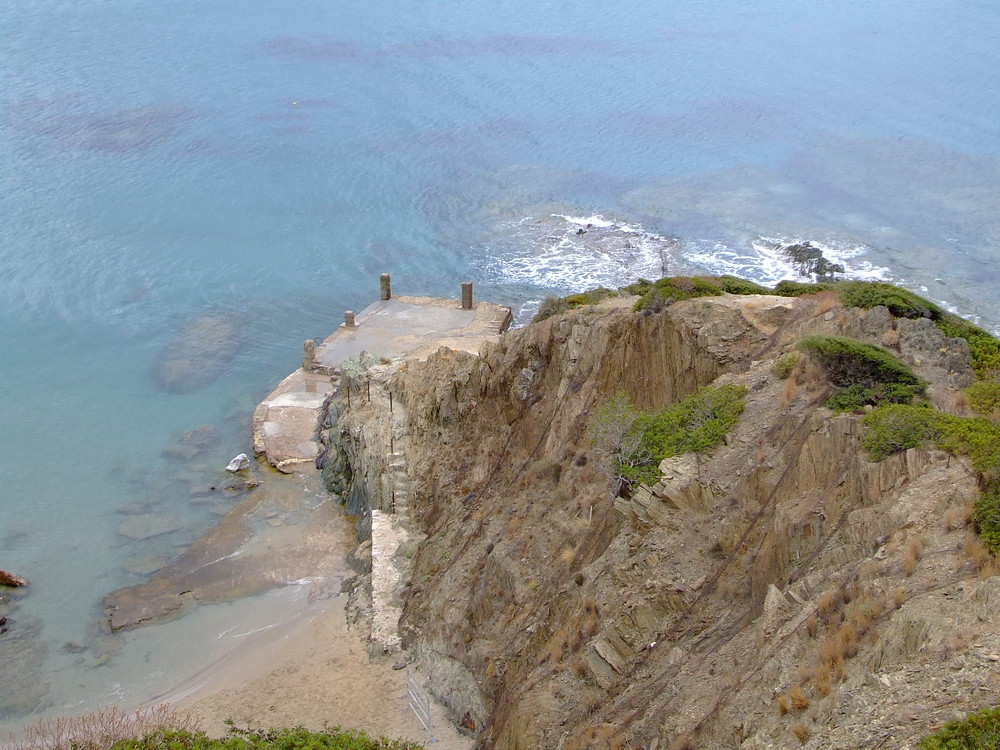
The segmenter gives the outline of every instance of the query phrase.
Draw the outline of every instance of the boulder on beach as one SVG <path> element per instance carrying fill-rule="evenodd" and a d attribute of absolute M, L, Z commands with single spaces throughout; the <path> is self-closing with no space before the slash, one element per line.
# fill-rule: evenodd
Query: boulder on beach
<path fill-rule="evenodd" d="M 0 586 L 15 587 L 20 587 L 28 585 L 28 581 L 22 577 L 6 570 L 0 569 Z"/>
<path fill-rule="evenodd" d="M 154 368 L 154 376 L 157 383 L 165 390 L 176 393 L 187 393 L 198 389 L 214 381 L 223 373 L 239 351 L 242 343 L 239 326 L 232 316 L 219 314 L 203 317 L 187 326 L 168 342 Z"/>

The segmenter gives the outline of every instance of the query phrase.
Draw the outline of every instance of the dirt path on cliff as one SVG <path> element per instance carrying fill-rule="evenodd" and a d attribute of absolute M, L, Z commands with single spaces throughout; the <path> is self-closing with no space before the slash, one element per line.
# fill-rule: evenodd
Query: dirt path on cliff
<path fill-rule="evenodd" d="M 398 658 L 388 656 L 370 663 L 366 649 L 357 631 L 348 629 L 342 599 L 317 617 L 295 626 L 279 637 L 212 669 L 209 677 L 183 697 L 169 699 L 179 707 L 192 709 L 202 717 L 201 727 L 212 737 L 226 734 L 228 718 L 238 726 L 277 727 L 301 725 L 318 730 L 326 724 L 361 729 L 370 734 L 427 743 L 438 750 L 467 750 L 473 743 L 450 726 L 440 705 L 432 703 L 433 733 L 438 741 L 433 743 L 408 705 L 405 669 L 392 669 Z M 410 669 L 419 684 L 424 682 L 424 676 Z"/>

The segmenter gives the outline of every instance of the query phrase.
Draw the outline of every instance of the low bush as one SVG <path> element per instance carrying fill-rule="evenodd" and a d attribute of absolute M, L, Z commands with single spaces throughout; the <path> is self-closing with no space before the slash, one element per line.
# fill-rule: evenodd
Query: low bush
<path fill-rule="evenodd" d="M 733 384 L 717 387 L 706 387 L 660 412 L 638 414 L 632 426 L 639 438 L 635 453 L 641 459 L 630 462 L 620 462 L 618 469 L 627 484 L 643 483 L 652 484 L 659 480 L 659 464 L 665 458 L 690 452 L 701 453 L 713 447 L 735 426 L 744 407 L 745 388 Z"/>
<path fill-rule="evenodd" d="M 727 293 L 737 295 L 774 295 L 773 290 L 751 281 L 728 275 L 719 276 L 717 280 L 722 290 Z"/>
<path fill-rule="evenodd" d="M 984 378 L 988 377 L 992 372 L 1000 370 L 1000 342 L 989 333 L 966 320 L 954 315 L 949 314 L 935 323 L 948 337 L 965 339 L 970 347 L 973 368 L 979 377 Z"/>
<path fill-rule="evenodd" d="M 785 353 L 779 357 L 772 368 L 772 371 L 775 376 L 782 380 L 788 377 L 792 372 L 801 359 L 800 353 L 796 351 Z"/>
<path fill-rule="evenodd" d="M 850 281 L 840 284 L 838 291 L 839 300 L 844 306 L 868 309 L 878 306 L 885 306 L 895 318 L 929 318 L 937 321 L 945 314 L 938 306 L 907 290 L 888 283 L 864 281 Z"/>
<path fill-rule="evenodd" d="M 824 282 L 812 283 L 783 280 L 776 285 L 772 293 L 779 296 L 790 297 L 797 297 L 810 294 L 815 294 L 824 291 L 832 290 L 836 288 L 836 283 Z"/>
<path fill-rule="evenodd" d="M 1000 707 L 983 710 L 970 714 L 963 719 L 950 721 L 941 728 L 920 740 L 916 746 L 922 750 L 985 750 L 1000 747 Z"/>
<path fill-rule="evenodd" d="M 968 400 L 969 407 L 978 414 L 988 416 L 1000 413 L 1000 382 L 993 380 L 980 380 L 965 390 Z"/>
<path fill-rule="evenodd" d="M 669 303 L 696 297 L 723 295 L 724 291 L 714 279 L 699 277 L 676 276 L 662 278 L 649 286 L 634 306 L 634 311 L 650 310 L 657 311 Z"/>
<path fill-rule="evenodd" d="M 595 305 L 605 299 L 619 295 L 617 291 L 601 287 L 581 293 L 572 294 L 562 298 L 551 295 L 545 297 L 540 304 L 539 309 L 531 321 L 535 323 L 571 310 L 587 306 Z"/>
<path fill-rule="evenodd" d="M 901 451 L 930 444 L 935 444 L 941 433 L 941 413 L 926 406 L 918 406 L 895 404 L 877 409 L 866 415 L 863 421 L 865 428 L 861 446 L 866 450 L 873 461 L 879 461 Z"/>
<path fill-rule="evenodd" d="M 232 727 L 228 736 L 221 739 L 211 738 L 201 732 L 166 729 L 140 737 L 121 741 L 108 750 L 418 750 L 422 744 L 405 741 L 370 737 L 363 732 L 332 727 L 318 732 L 299 727 L 276 730 L 252 729 L 243 729 Z"/>
<path fill-rule="evenodd" d="M 805 352 L 817 363 L 835 389 L 826 405 L 837 411 L 858 409 L 868 405 L 877 405 L 889 403 L 907 403 L 924 392 L 927 384 L 891 353 L 879 347 L 846 337 L 826 336 L 817 335 L 804 338 L 797 343 L 797 348 Z"/>

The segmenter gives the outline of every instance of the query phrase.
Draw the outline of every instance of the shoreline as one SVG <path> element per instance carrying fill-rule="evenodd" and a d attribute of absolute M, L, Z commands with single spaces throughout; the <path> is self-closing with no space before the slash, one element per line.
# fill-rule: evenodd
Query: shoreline
<path fill-rule="evenodd" d="M 146 705 L 167 702 L 181 710 L 190 710 L 199 716 L 201 728 L 211 736 L 223 736 L 228 732 L 227 719 L 242 727 L 291 727 L 299 725 L 316 730 L 335 725 L 362 730 L 375 737 L 380 735 L 417 742 L 430 742 L 430 737 L 407 704 L 406 682 L 408 670 L 421 685 L 424 677 L 411 665 L 406 669 L 394 669 L 401 653 L 370 660 L 362 637 L 346 621 L 346 596 L 342 595 L 329 600 L 318 611 L 298 617 L 285 627 L 263 631 L 195 676 Z M 440 750 L 469 750 L 474 740 L 460 735 L 447 719 L 445 708 L 431 698 L 434 746 Z"/>

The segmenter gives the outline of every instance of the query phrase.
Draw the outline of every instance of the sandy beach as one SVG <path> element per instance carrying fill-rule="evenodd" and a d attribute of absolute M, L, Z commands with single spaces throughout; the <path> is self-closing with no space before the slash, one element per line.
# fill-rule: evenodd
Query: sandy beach
<path fill-rule="evenodd" d="M 346 597 L 338 597 L 314 617 L 304 618 L 280 633 L 267 633 L 163 699 L 180 708 L 191 709 L 201 717 L 201 727 L 212 736 L 225 735 L 227 718 L 239 726 L 274 727 L 302 725 L 317 730 L 329 724 L 361 729 L 370 734 L 421 742 L 440 750 L 467 750 L 474 742 L 458 733 L 446 719 L 443 707 L 432 702 L 432 727 L 434 743 L 408 705 L 406 669 L 392 669 L 400 660 L 399 653 L 370 661 L 361 633 L 348 627 L 345 614 Z M 424 676 L 410 666 L 409 671 L 421 685 Z"/>

